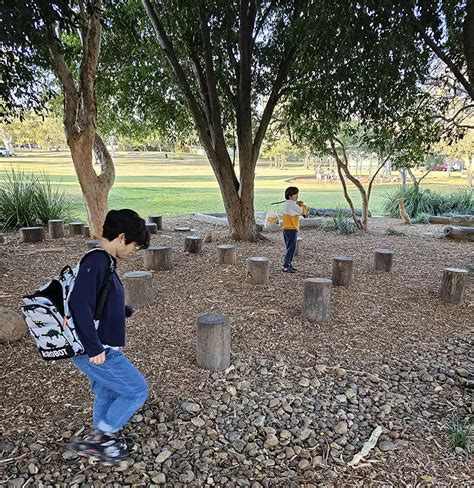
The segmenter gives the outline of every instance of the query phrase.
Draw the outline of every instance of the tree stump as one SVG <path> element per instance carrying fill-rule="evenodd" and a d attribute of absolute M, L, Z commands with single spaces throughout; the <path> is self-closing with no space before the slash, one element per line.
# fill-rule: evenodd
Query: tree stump
<path fill-rule="evenodd" d="M 474 241 L 474 227 L 455 227 L 449 226 L 444 228 L 444 236 L 448 238 L 457 240 Z"/>
<path fill-rule="evenodd" d="M 156 223 L 148 222 L 147 224 L 146 222 L 146 227 L 149 233 L 152 234 L 156 234 L 157 232 L 157 225 Z"/>
<path fill-rule="evenodd" d="M 461 304 L 463 303 L 465 287 L 467 283 L 468 271 L 463 269 L 451 268 L 445 268 L 443 274 L 440 292 L 440 296 L 443 301 L 453 304 Z"/>
<path fill-rule="evenodd" d="M 386 272 L 390 272 L 392 267 L 393 257 L 394 252 L 390 250 L 386 249 L 375 249 L 375 255 L 374 266 L 375 270 L 378 270 Z"/>
<path fill-rule="evenodd" d="M 82 222 L 73 222 L 69 223 L 69 234 L 70 236 L 83 235 L 84 229 L 84 223 Z"/>
<path fill-rule="evenodd" d="M 210 313 L 202 315 L 197 318 L 197 344 L 196 351 L 197 363 L 199 367 L 204 369 L 221 371 L 229 367 L 230 363 L 230 346 L 231 342 L 230 325 L 230 318 L 224 315 Z"/>
<path fill-rule="evenodd" d="M 134 272 L 128 272 L 124 274 L 125 302 L 135 308 L 139 308 L 152 303 L 153 299 L 152 276 L 151 272 L 141 271 L 136 271 Z"/>
<path fill-rule="evenodd" d="M 302 252 L 303 245 L 302 242 L 302 237 L 297 237 L 296 250 L 294 256 L 296 257 L 301 256 Z"/>
<path fill-rule="evenodd" d="M 151 223 L 155 223 L 157 226 L 157 230 L 162 230 L 162 216 L 160 215 L 149 215 L 148 218 L 148 222 Z"/>
<path fill-rule="evenodd" d="M 331 320 L 331 288 L 332 284 L 331 280 L 323 278 L 310 278 L 304 280 L 303 316 L 311 321 L 320 322 L 327 322 Z"/>
<path fill-rule="evenodd" d="M 201 252 L 202 244 L 202 237 L 198 236 L 187 236 L 185 239 L 184 247 L 184 251 L 190 253 L 198 254 Z"/>
<path fill-rule="evenodd" d="M 182 226 L 178 226 L 174 228 L 175 233 L 176 232 L 191 232 L 191 228 L 190 227 Z"/>
<path fill-rule="evenodd" d="M 62 220 L 50 220 L 49 219 L 48 224 L 49 235 L 51 239 L 55 239 L 64 237 L 64 221 Z"/>
<path fill-rule="evenodd" d="M 231 265 L 236 263 L 236 249 L 235 245 L 225 244 L 227 245 L 221 245 L 217 246 L 218 254 L 218 264 Z"/>
<path fill-rule="evenodd" d="M 332 282 L 333 286 L 338 286 L 349 287 L 351 283 L 352 279 L 353 271 L 353 258 L 340 256 L 334 258 L 333 262 L 332 273 Z"/>
<path fill-rule="evenodd" d="M 247 278 L 250 283 L 259 285 L 263 285 L 269 283 L 269 262 L 268 258 L 264 257 L 248 257 L 247 260 Z"/>
<path fill-rule="evenodd" d="M 97 247 L 100 241 L 98 240 L 87 240 L 86 243 L 87 249 L 89 250 L 93 249 Z"/>
<path fill-rule="evenodd" d="M 89 225 L 84 225 L 83 230 L 83 235 L 86 239 L 90 239 L 91 235 L 90 234 L 90 229 Z"/>
<path fill-rule="evenodd" d="M 36 226 L 38 227 L 26 227 L 20 228 L 21 241 L 26 243 L 31 242 L 40 242 L 45 240 L 45 231 L 43 227 Z"/>
<path fill-rule="evenodd" d="M 167 246 L 152 246 L 145 250 L 144 257 L 144 264 L 146 269 L 151 269 L 159 271 L 168 270 L 172 269 L 171 252 L 171 247 Z"/>

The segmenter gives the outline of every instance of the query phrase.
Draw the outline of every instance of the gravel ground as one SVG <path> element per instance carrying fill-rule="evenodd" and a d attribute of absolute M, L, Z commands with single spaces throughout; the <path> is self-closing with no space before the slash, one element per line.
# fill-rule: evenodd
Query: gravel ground
<path fill-rule="evenodd" d="M 473 414 L 472 398 L 464 383 L 473 370 L 473 283 L 470 277 L 463 306 L 442 304 L 437 295 L 443 268 L 474 265 L 474 245 L 439 239 L 443 227 L 423 225 L 401 226 L 397 220 L 373 219 L 370 232 L 343 236 L 317 229 L 301 231 L 304 251 L 297 261 L 299 272 L 294 275 L 281 274 L 280 265 L 283 246 L 280 234 L 270 234 L 268 243 L 237 244 L 238 265 L 220 268 L 216 264 L 216 245 L 229 242 L 224 230 L 183 218 L 165 222 L 165 231 L 153 237 L 153 244 L 172 244 L 174 269 L 154 274 L 155 302 L 129 319 L 127 352 L 150 382 L 150 399 L 128 429 L 138 446 L 129 471 L 121 474 L 82 465 L 65 451 L 64 444 L 83 427 L 89 429 L 91 413 L 88 384 L 68 362 L 46 363 L 40 359 L 29 337 L 13 346 L 0 346 L 1 382 L 0 420 L 3 433 L 0 448 L 0 481 L 9 486 L 76 485 L 112 486 L 164 484 L 168 486 L 332 486 L 471 486 L 474 482 L 468 451 L 453 449 L 448 436 L 448 419 L 454 414 L 465 420 Z M 6 242 L 0 245 L 0 255 L 4 273 L 0 286 L 0 305 L 16 308 L 21 295 L 32 290 L 48 276 L 56 274 L 64 264 L 78 262 L 85 248 L 82 238 L 67 238 L 36 244 L 20 244 L 16 233 L 6 235 Z M 197 369 L 195 362 L 195 318 L 205 312 L 225 313 L 231 317 L 233 368 L 229 373 L 211 374 Z M 330 277 L 333 256 L 352 256 L 355 260 L 353 284 L 350 289 L 334 289 L 332 300 L 333 319 L 330 324 L 312 324 L 300 316 L 304 278 Z M 270 285 L 253 287 L 245 283 L 245 257 L 264 255 L 271 260 Z M 183 253 L 184 236 L 171 231 L 176 224 L 190 224 L 202 236 L 212 233 L 212 242 L 204 245 L 200 256 Z M 395 250 L 393 273 L 381 273 L 372 270 L 373 252 L 377 247 Z M 383 430 L 376 447 L 356 468 L 346 465 L 379 425 Z M 119 273 L 143 269 L 141 253 L 120 265 Z M 388 227 L 404 232 L 405 236 L 386 235 Z"/>

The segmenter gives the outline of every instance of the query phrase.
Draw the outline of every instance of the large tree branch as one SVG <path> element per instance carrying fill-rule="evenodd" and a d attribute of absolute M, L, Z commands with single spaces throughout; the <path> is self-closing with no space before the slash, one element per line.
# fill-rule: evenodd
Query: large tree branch
<path fill-rule="evenodd" d="M 425 28 L 421 24 L 409 6 L 410 10 L 409 13 L 414 23 L 415 27 L 424 41 L 435 54 L 440 59 L 445 63 L 459 82 L 466 90 L 470 97 L 474 100 L 474 87 L 462 73 L 460 69 L 453 61 L 443 50 L 440 46 L 438 46 L 432 38 L 426 33 Z M 474 0 L 469 0 L 469 4 Z"/>
<path fill-rule="evenodd" d="M 94 148 L 95 154 L 101 165 L 101 173 L 98 177 L 99 181 L 103 181 L 105 183 L 111 188 L 113 184 L 115 179 L 115 169 L 113 161 L 111 156 L 105 144 L 100 136 L 95 132 Z"/>
<path fill-rule="evenodd" d="M 216 156 L 214 148 L 209 133 L 204 129 L 207 125 L 203 114 L 191 89 L 185 73 L 178 60 L 172 44 L 166 33 L 162 24 L 150 0 L 142 0 L 143 5 L 151 22 L 159 43 L 165 54 L 171 67 L 175 73 L 179 85 L 188 102 L 189 106 L 194 118 L 201 141 L 206 150 L 210 154 Z M 212 164 L 214 158 L 210 158 Z"/>
<path fill-rule="evenodd" d="M 474 86 L 474 0 L 468 0 L 466 7 L 466 14 L 463 25 L 463 37 L 464 51 L 467 67 L 467 73 L 471 88 Z M 471 97 L 473 97 L 471 92 Z"/>
<path fill-rule="evenodd" d="M 197 55 L 194 51 L 191 51 L 190 56 L 192 69 L 199 88 L 199 92 L 205 116 L 209 126 L 210 126 L 212 122 L 210 101 L 206 83 L 205 75 Z M 214 139 L 211 134 L 212 139 L 214 144 Z"/>

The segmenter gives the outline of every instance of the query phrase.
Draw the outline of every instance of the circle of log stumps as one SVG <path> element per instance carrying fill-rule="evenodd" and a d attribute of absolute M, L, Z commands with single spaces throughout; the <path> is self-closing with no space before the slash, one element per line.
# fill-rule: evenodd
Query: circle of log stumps
<path fill-rule="evenodd" d="M 145 250 L 144 257 L 144 264 L 146 269 L 151 269 L 159 271 L 169 270 L 172 268 L 171 253 L 171 247 L 167 246 L 152 246 Z"/>
<path fill-rule="evenodd" d="M 25 243 L 29 243 L 40 242 L 45 240 L 45 231 L 43 227 L 38 226 L 34 227 L 26 227 L 20 228 L 21 241 Z"/>
<path fill-rule="evenodd" d="M 156 234 L 158 228 L 156 223 L 152 222 L 147 222 L 146 224 L 146 228 L 150 234 Z"/>
<path fill-rule="evenodd" d="M 333 286 L 338 286 L 349 287 L 352 281 L 353 271 L 353 259 L 349 257 L 340 256 L 333 258 L 332 275 L 332 282 Z"/>
<path fill-rule="evenodd" d="M 137 271 L 133 272 L 124 273 L 125 302 L 135 308 L 139 308 L 147 305 L 151 303 L 153 299 L 152 278 L 152 273 L 145 271 Z"/>
<path fill-rule="evenodd" d="M 218 256 L 218 264 L 231 265 L 236 263 L 236 249 L 235 245 L 227 244 L 217 246 Z"/>
<path fill-rule="evenodd" d="M 464 293 L 469 271 L 463 269 L 451 268 L 445 268 L 443 274 L 440 292 L 440 296 L 443 301 L 453 304 L 462 304 L 464 300 Z"/>
<path fill-rule="evenodd" d="M 224 315 L 218 314 L 209 314 L 200 315 L 197 319 L 197 342 L 196 351 L 197 363 L 200 368 L 219 371 L 228 368 L 230 364 L 230 346 L 231 342 L 230 323 L 230 318 Z"/>
<path fill-rule="evenodd" d="M 269 262 L 268 258 L 264 257 L 248 257 L 247 260 L 247 278 L 250 283 L 258 285 L 263 285 L 269 283 Z"/>
<path fill-rule="evenodd" d="M 70 222 L 69 225 L 69 234 L 70 236 L 83 235 L 84 231 L 84 223 L 82 222 Z"/>
<path fill-rule="evenodd" d="M 48 222 L 48 226 L 49 234 L 50 238 L 55 239 L 64 237 L 64 221 L 62 220 L 49 220 Z"/>
<path fill-rule="evenodd" d="M 161 231 L 163 227 L 162 226 L 162 216 L 160 215 L 149 215 L 148 218 L 148 223 L 155 223 L 157 226 L 157 230 L 159 230 Z"/>
<path fill-rule="evenodd" d="M 201 252 L 202 246 L 202 237 L 198 236 L 188 236 L 185 238 L 184 247 L 184 251 L 189 253 L 198 254 Z"/>
<path fill-rule="evenodd" d="M 83 235 L 86 239 L 90 239 L 91 235 L 90 233 L 90 229 L 89 225 L 84 225 L 83 230 Z"/>
<path fill-rule="evenodd" d="M 392 267 L 393 259 L 394 252 L 390 250 L 386 249 L 376 249 L 374 259 L 374 269 L 379 271 L 390 272 Z"/>
<path fill-rule="evenodd" d="M 302 252 L 302 246 L 303 248 L 302 239 L 303 241 L 302 237 L 297 237 L 296 248 L 295 253 L 295 257 L 301 256 Z"/>
<path fill-rule="evenodd" d="M 324 278 L 310 278 L 304 280 L 303 316 L 308 319 L 315 322 L 327 322 L 331 320 L 331 293 L 332 281 Z"/>
<path fill-rule="evenodd" d="M 87 249 L 89 250 L 93 249 L 97 247 L 100 241 L 98 240 L 87 240 L 86 243 Z"/>

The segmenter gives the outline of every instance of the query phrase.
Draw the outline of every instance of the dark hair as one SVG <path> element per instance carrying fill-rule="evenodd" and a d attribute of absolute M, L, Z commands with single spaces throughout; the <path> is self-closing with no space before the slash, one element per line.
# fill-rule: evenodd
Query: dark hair
<path fill-rule="evenodd" d="M 123 209 L 119 210 L 111 210 L 107 213 L 103 227 L 103 237 L 110 241 L 113 240 L 121 234 L 125 234 L 125 241 L 127 245 L 134 242 L 143 249 L 148 248 L 150 241 L 150 235 L 148 229 L 147 231 L 145 220 L 140 217 L 136 212 L 130 209 Z"/>
<path fill-rule="evenodd" d="M 297 187 L 291 186 L 285 190 L 285 199 L 289 201 L 290 197 L 299 193 L 299 189 Z"/>

